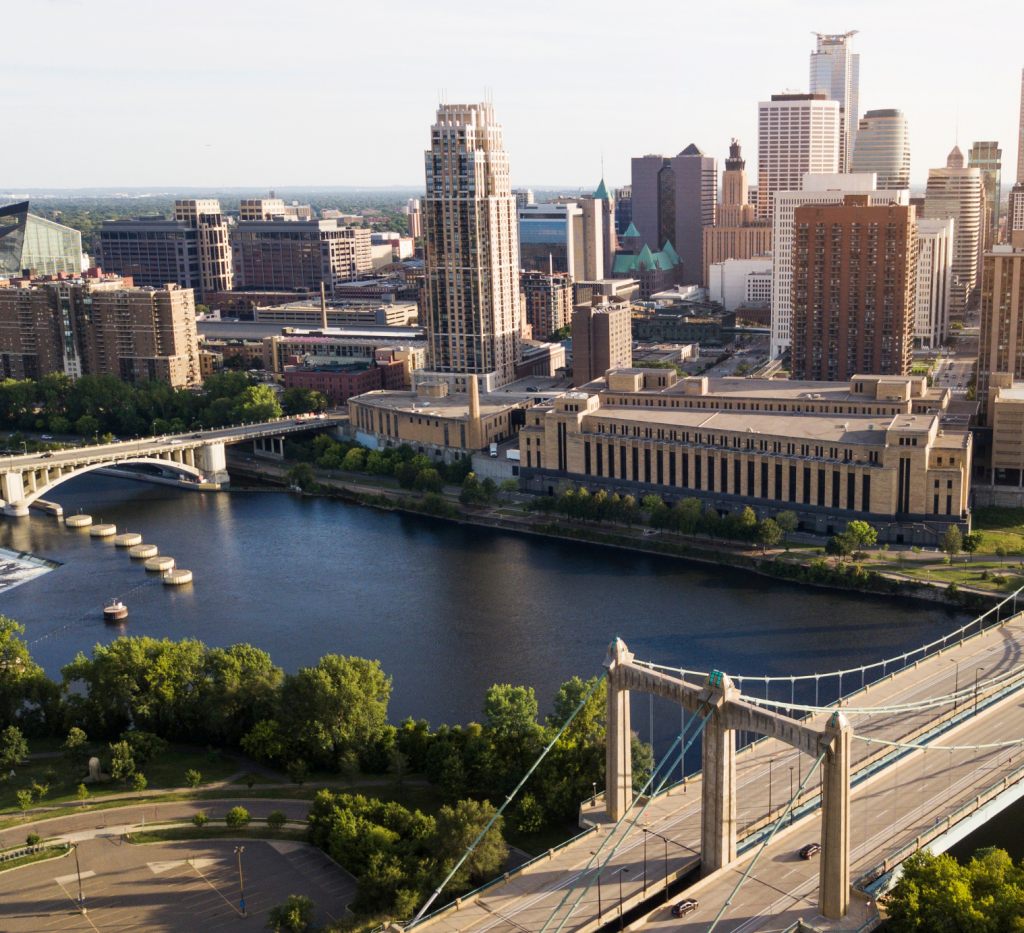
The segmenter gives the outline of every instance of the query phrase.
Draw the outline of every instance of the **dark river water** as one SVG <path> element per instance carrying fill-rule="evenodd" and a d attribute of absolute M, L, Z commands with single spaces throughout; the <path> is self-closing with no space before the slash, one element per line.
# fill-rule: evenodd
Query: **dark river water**
<path fill-rule="evenodd" d="M 479 719 L 484 691 L 495 682 L 534 686 L 544 713 L 561 681 L 599 673 L 610 638 L 620 635 L 639 659 L 746 675 L 813 673 L 857 666 L 901 653 L 963 623 L 965 617 L 937 605 L 800 587 L 729 569 L 569 542 L 485 530 L 280 493 L 199 493 L 93 475 L 70 481 L 54 496 L 69 516 L 78 510 L 136 533 L 194 573 L 194 584 L 181 588 L 163 587 L 123 550 L 39 513 L 20 519 L 0 519 L 0 545 L 59 560 L 64 565 L 0 595 L 0 612 L 25 624 L 33 656 L 53 678 L 74 655 L 126 633 L 176 639 L 189 636 L 219 647 L 245 641 L 265 650 L 288 672 L 332 652 L 378 659 L 395 682 L 389 714 L 395 724 L 408 715 L 451 724 Z M 124 598 L 131 615 L 122 627 L 103 623 L 101 605 L 112 596 Z M 654 708 L 656 746 L 671 732 L 679 710 Z M 647 698 L 634 700 L 633 726 L 647 740 L 651 712 Z"/>

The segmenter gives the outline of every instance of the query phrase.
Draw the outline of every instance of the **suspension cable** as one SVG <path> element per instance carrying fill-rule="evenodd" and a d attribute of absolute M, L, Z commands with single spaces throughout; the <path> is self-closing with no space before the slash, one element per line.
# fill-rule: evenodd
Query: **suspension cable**
<path fill-rule="evenodd" d="M 554 932 L 559 933 L 602 872 L 635 825 L 646 805 L 639 810 L 627 829 L 587 884 Z M 611 840 L 630 812 L 651 786 L 661 766 L 659 763 L 642 789 L 633 799 L 623 815 L 603 841 L 581 872 L 577 875 L 577 879 L 582 878 L 590 869 L 604 847 Z M 694 733 L 678 755 L 665 770 L 661 780 L 655 792 L 649 799 L 653 799 L 659 793 L 678 762 L 685 759 L 685 754 L 702 731 L 712 712 L 710 710 L 702 719 Z M 575 886 L 574 881 L 538 933 L 544 933 L 551 922 L 565 904 Z M 686 728 L 685 726 L 663 758 L 661 764 L 667 761 L 684 737 Z"/>
<path fill-rule="evenodd" d="M 896 748 L 931 750 L 956 750 L 975 751 L 983 749 L 994 749 L 1024 745 L 1024 738 L 1001 742 L 959 746 L 952 746 L 910 743 L 902 743 L 867 737 L 855 734 L 853 737 L 861 741 L 874 744 L 879 744 Z"/>
<path fill-rule="evenodd" d="M 795 795 L 790 801 L 784 811 L 777 820 L 771 831 L 756 854 L 708 929 L 707 933 L 712 933 L 742 885 L 750 874 L 777 831 L 784 823 L 786 817 L 790 812 L 811 777 L 826 755 L 828 751 L 827 747 L 817 759 L 798 789 Z"/>
<path fill-rule="evenodd" d="M 425 912 L 462 865 L 535 770 L 566 730 L 575 717 L 583 707 L 597 688 L 606 678 L 608 670 L 604 670 L 547 746 L 534 762 L 515 788 L 508 796 L 449 873 L 434 891 L 410 923 L 405 929 L 409 930 L 418 923 Z"/>

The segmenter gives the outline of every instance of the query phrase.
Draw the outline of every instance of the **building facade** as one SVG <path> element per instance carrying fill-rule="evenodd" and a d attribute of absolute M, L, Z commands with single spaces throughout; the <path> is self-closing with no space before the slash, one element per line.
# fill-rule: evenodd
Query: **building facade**
<path fill-rule="evenodd" d="M 917 267 L 914 335 L 915 343 L 925 348 L 936 348 L 942 346 L 948 336 L 952 281 L 952 262 L 955 225 L 953 219 L 917 218 L 916 224 L 917 242 Z"/>
<path fill-rule="evenodd" d="M 793 315 L 791 372 L 794 379 L 805 381 L 849 382 L 855 375 L 909 376 L 912 364 L 917 260 L 914 208 L 908 205 L 870 206 L 868 194 L 846 195 L 842 204 L 799 206 L 794 213 Z"/>
<path fill-rule="evenodd" d="M 284 372 L 284 388 L 304 388 L 319 392 L 327 397 L 332 407 L 346 404 L 349 398 L 376 390 L 401 391 L 406 388 L 403 363 L 399 360 L 389 361 L 374 360 L 367 363 L 356 363 L 343 366 L 326 367 L 322 366 L 304 366 Z"/>
<path fill-rule="evenodd" d="M 954 231 L 953 278 L 950 312 L 952 320 L 961 322 L 977 284 L 981 254 L 982 184 L 980 169 L 964 166 L 963 156 L 958 147 L 954 147 L 947 160 L 947 167 L 930 169 L 925 196 L 924 217 L 939 219 L 953 219 L 955 223 Z"/>
<path fill-rule="evenodd" d="M 810 78 L 809 89 L 811 93 L 821 93 L 838 104 L 840 109 L 840 135 L 839 172 L 849 172 L 857 135 L 859 110 L 859 54 L 852 52 L 852 40 L 857 31 L 851 31 L 844 34 L 816 34 L 816 50 L 810 55 Z"/>
<path fill-rule="evenodd" d="M 575 307 L 572 314 L 573 385 L 582 386 L 603 375 L 609 369 L 631 365 L 632 339 L 630 306 L 623 302 L 609 303 L 603 295 L 593 300 Z"/>
<path fill-rule="evenodd" d="M 815 94 L 776 94 L 768 101 L 759 103 L 758 168 L 758 215 L 763 219 L 774 220 L 775 193 L 799 191 L 805 174 L 834 174 L 840 172 L 840 104 L 821 93 Z"/>
<path fill-rule="evenodd" d="M 998 374 L 1005 374 L 1014 383 L 1024 382 L 1024 231 L 1017 231 L 1012 236 L 1010 244 L 997 246 L 984 255 L 980 303 L 980 337 L 977 382 L 977 394 L 982 418 L 991 425 L 993 413 L 990 386 Z M 1024 445 L 1024 433 L 1017 437 L 1017 444 Z"/>
<path fill-rule="evenodd" d="M 660 369 L 611 371 L 603 390 L 571 393 L 526 412 L 526 423 L 520 432 L 520 463 L 525 489 L 551 495 L 570 485 L 640 498 L 650 491 L 670 504 L 692 497 L 723 515 L 751 507 L 760 519 L 784 510 L 796 512 L 802 529 L 823 534 L 837 534 L 852 520 L 869 521 L 885 542 L 937 545 L 950 524 L 967 531 L 972 448 L 970 431 L 945 424 L 941 413 L 917 411 L 928 392 L 924 378 L 858 377 L 848 385 L 801 383 L 779 388 L 769 380 L 727 379 L 737 386 L 717 393 L 704 377 L 676 382 L 675 372 Z"/>
<path fill-rule="evenodd" d="M 82 272 L 82 247 L 80 231 L 34 215 L 29 212 L 30 201 L 24 201 L 0 207 L 0 279 L 16 278 L 26 274 L 38 276 L 67 274 L 76 276 Z"/>
<path fill-rule="evenodd" d="M 425 154 L 426 192 L 423 202 L 425 236 L 424 299 L 432 370 L 449 374 L 490 374 L 498 386 L 514 381 L 520 341 L 519 263 L 516 200 L 509 185 L 509 161 L 491 103 L 440 106 L 431 133 L 431 145 Z"/>
<path fill-rule="evenodd" d="M 552 275 L 542 272 L 523 272 L 520 276 L 520 288 L 525 299 L 525 318 L 537 340 L 541 340 L 571 323 L 573 286 L 570 276 L 566 273 Z"/>
<path fill-rule="evenodd" d="M 712 301 L 718 302 L 728 311 L 735 311 L 742 305 L 759 305 L 770 307 L 772 271 L 772 259 L 768 257 L 753 259 L 728 259 L 712 265 L 709 272 L 708 298 Z"/>
<path fill-rule="evenodd" d="M 880 190 L 895 190 L 910 189 L 910 147 L 907 120 L 902 111 L 896 109 L 868 110 L 860 121 L 852 156 L 850 172 L 859 173 L 876 173 L 876 187 Z"/>
<path fill-rule="evenodd" d="M 999 240 L 1001 193 L 1001 150 L 997 141 L 975 141 L 968 153 L 968 166 L 979 170 L 981 174 L 983 204 L 981 220 L 981 250 L 990 250 Z"/>

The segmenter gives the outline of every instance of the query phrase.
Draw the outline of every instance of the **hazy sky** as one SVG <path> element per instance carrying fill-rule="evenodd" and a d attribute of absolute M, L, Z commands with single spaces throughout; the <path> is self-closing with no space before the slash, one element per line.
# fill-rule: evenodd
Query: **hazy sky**
<path fill-rule="evenodd" d="M 597 185 L 603 150 L 609 184 L 628 183 L 631 156 L 654 152 L 674 154 L 693 141 L 723 162 L 733 135 L 742 142 L 752 178 L 756 177 L 756 104 L 788 88 L 807 90 L 811 32 L 859 30 L 855 49 L 861 53 L 861 110 L 900 107 L 910 120 L 913 182 L 924 181 L 929 167 L 942 165 L 954 142 L 959 101 L 959 141 L 964 152 L 975 138 L 1002 142 L 1004 190 L 1015 172 L 1024 46 L 1024 3 L 972 5 L 961 0 L 748 0 L 639 4 L 600 1 L 520 0 L 513 2 L 300 0 L 293 2 L 194 0 L 160 3 L 155 0 L 10 0 L 2 5 L 4 146 L 0 150 L 0 191 L 28 187 L 376 185 L 423 184 L 422 156 L 441 88 L 450 102 L 477 101 L 491 87 L 517 186 Z"/>

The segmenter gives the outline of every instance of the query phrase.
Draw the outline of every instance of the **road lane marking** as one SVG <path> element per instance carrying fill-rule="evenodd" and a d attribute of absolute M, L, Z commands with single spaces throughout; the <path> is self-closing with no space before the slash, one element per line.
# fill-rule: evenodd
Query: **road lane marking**
<path fill-rule="evenodd" d="M 62 885 L 77 881 L 80 875 L 76 872 L 71 874 L 55 877 L 54 880 L 57 884 Z M 94 877 L 96 873 L 92 870 L 87 870 L 89 871 L 81 872 L 80 878 L 84 879 Z"/>

